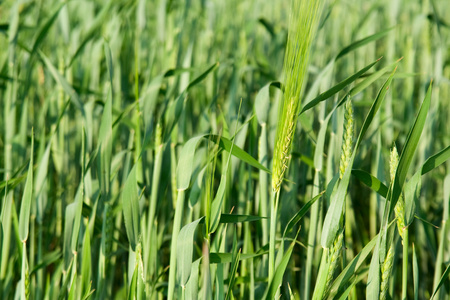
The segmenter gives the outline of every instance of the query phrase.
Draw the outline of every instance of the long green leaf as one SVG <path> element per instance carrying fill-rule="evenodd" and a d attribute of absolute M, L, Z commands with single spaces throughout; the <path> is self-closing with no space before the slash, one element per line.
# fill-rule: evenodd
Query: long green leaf
<path fill-rule="evenodd" d="M 446 269 L 442 275 L 440 280 L 431 297 L 430 300 L 432 300 L 441 287 L 443 285 L 450 275 L 450 264 L 449 264 Z"/>
<path fill-rule="evenodd" d="M 212 65 L 205 71 L 193 80 L 192 80 L 178 97 L 169 109 L 167 113 L 167 117 L 166 122 L 167 123 L 164 140 L 167 140 L 170 136 L 170 134 L 178 121 L 181 115 L 182 109 L 183 111 L 184 104 L 187 98 L 187 94 L 188 90 L 202 81 L 214 70 L 219 66 L 218 62 Z"/>
<path fill-rule="evenodd" d="M 33 161 L 34 151 L 34 130 L 32 130 L 31 151 L 30 156 L 30 160 L 27 177 L 26 181 L 20 209 L 19 222 L 19 235 L 21 242 L 25 243 L 28 237 L 29 227 L 30 213 L 33 195 L 33 165 L 34 159 Z"/>
<path fill-rule="evenodd" d="M 322 197 L 325 192 L 326 191 L 323 191 L 317 195 L 307 202 L 291 219 L 288 223 L 283 234 L 283 237 L 292 230 L 294 226 L 298 223 L 309 210 L 310 208 L 316 201 Z"/>
<path fill-rule="evenodd" d="M 109 193 L 111 167 L 112 145 L 112 88 L 110 88 L 108 92 L 107 98 L 102 115 L 98 139 L 97 166 L 97 174 L 99 179 L 100 185 L 100 189 L 103 197 L 107 197 Z"/>
<path fill-rule="evenodd" d="M 75 106 L 76 107 L 80 110 L 83 116 L 85 115 L 85 112 L 83 104 L 78 96 L 78 95 L 73 88 L 67 81 L 58 71 L 51 62 L 48 58 L 43 52 L 39 51 L 39 54 L 45 65 L 52 75 L 55 81 L 61 85 L 65 92 L 69 95 L 70 99 Z"/>
<path fill-rule="evenodd" d="M 187 190 L 189 187 L 192 174 L 193 170 L 193 166 L 195 151 L 197 145 L 202 138 L 207 135 L 202 135 L 190 139 L 189 141 L 185 143 L 182 150 L 181 150 L 177 168 L 177 190 Z"/>
<path fill-rule="evenodd" d="M 108 18 L 110 9 L 114 1 L 115 0 L 109 0 L 108 2 L 103 4 L 100 11 L 96 15 L 95 20 L 91 23 L 93 24 L 84 35 L 84 39 L 80 42 L 78 47 L 69 62 L 67 67 L 70 67 L 78 56 L 79 56 L 84 48 L 88 43 L 92 39 L 101 32 L 100 28 L 104 25 L 105 18 Z"/>
<path fill-rule="evenodd" d="M 217 228 L 219 224 L 221 217 L 221 213 L 227 185 L 227 172 L 229 164 L 227 164 L 226 168 L 224 168 L 220 183 L 213 201 L 212 200 L 209 220 L 209 224 L 208 233 L 214 233 Z"/>
<path fill-rule="evenodd" d="M 352 174 L 360 181 L 386 199 L 388 192 L 388 187 L 377 178 L 366 171 L 362 170 L 353 169 Z M 432 156 L 428 158 L 419 170 L 413 175 L 415 176 L 419 173 L 423 175 L 431 171 L 439 166 L 450 158 L 450 145 L 439 152 Z"/>
<path fill-rule="evenodd" d="M 223 137 L 211 134 L 205 134 L 190 139 L 189 141 L 185 143 L 181 152 L 179 162 L 177 168 L 177 190 L 185 190 L 189 188 L 191 178 L 193 169 L 193 165 L 195 150 L 199 142 L 203 138 L 207 138 L 214 142 L 218 142 L 221 149 L 230 152 L 234 156 L 238 158 L 242 161 L 247 163 L 254 167 L 264 171 L 270 174 L 270 170 L 265 167 L 249 154 L 240 148 L 228 139 Z"/>
<path fill-rule="evenodd" d="M 439 166 L 450 158 L 450 146 L 447 146 L 447 147 L 434 155 L 428 158 L 423 165 L 421 169 L 421 174 L 423 175 L 429 172 L 435 168 Z"/>
<path fill-rule="evenodd" d="M 67 287 L 69 286 L 71 276 L 65 276 L 65 277 L 62 283 L 61 289 L 59 290 L 58 299 L 59 300 L 67 299 L 66 295 L 67 291 Z M 74 262 L 73 259 L 69 263 L 66 274 L 71 274 Z"/>
<path fill-rule="evenodd" d="M 266 295 L 265 299 L 274 299 L 275 296 L 282 282 L 282 280 L 286 270 L 286 268 L 291 257 L 295 244 L 295 240 L 294 240 L 286 251 L 281 260 L 281 261 L 276 270 L 272 280 L 266 291 L 265 295 Z"/>
<path fill-rule="evenodd" d="M 220 223 L 235 223 L 250 222 L 257 221 L 265 219 L 268 219 L 265 217 L 256 216 L 248 215 L 244 215 L 226 214 L 222 213 L 220 219 Z"/>
<path fill-rule="evenodd" d="M 352 171 L 352 175 L 353 175 L 360 181 L 373 190 L 383 197 L 386 198 L 388 191 L 388 187 L 377 178 L 369 173 L 363 170 L 359 170 L 353 169 Z"/>
<path fill-rule="evenodd" d="M 413 126 L 408 134 L 404 148 L 400 157 L 399 162 L 395 176 L 392 190 L 392 195 L 388 195 L 387 197 L 390 202 L 390 212 L 392 212 L 395 206 L 402 191 L 405 180 L 411 163 L 417 147 L 424 126 L 431 101 L 432 84 L 430 83 L 426 96 L 422 104 Z"/>
<path fill-rule="evenodd" d="M 389 28 L 384 30 L 380 32 L 374 34 L 370 36 L 364 38 L 353 43 L 342 50 L 339 53 L 336 57 L 336 60 L 356 49 L 373 41 L 377 40 L 382 37 L 388 34 L 395 27 L 391 27 Z"/>
<path fill-rule="evenodd" d="M 198 290 L 199 270 L 199 265 L 202 258 L 198 259 L 192 263 L 191 269 L 191 273 L 189 279 L 189 280 L 186 286 L 186 300 L 197 300 L 198 298 Z"/>
<path fill-rule="evenodd" d="M 226 295 L 225 300 L 234 299 L 233 294 L 233 289 L 236 277 L 237 269 L 238 269 L 241 251 L 241 249 L 238 250 L 238 245 L 236 233 L 236 229 L 235 228 L 233 237 L 232 258 L 232 262 L 230 271 L 228 289 Z"/>
<path fill-rule="evenodd" d="M 91 250 L 90 241 L 89 226 L 87 226 L 86 229 L 83 244 L 82 260 L 81 273 L 81 294 L 86 293 L 90 291 L 90 286 L 89 282 L 91 281 Z"/>
<path fill-rule="evenodd" d="M 44 39 L 47 35 L 50 28 L 57 18 L 61 9 L 68 2 L 61 2 L 56 8 L 55 10 L 45 23 L 43 23 L 42 27 L 41 25 L 37 31 L 37 36 L 34 42 L 31 52 L 32 54 L 36 53 L 39 47 Z"/>
<path fill-rule="evenodd" d="M 219 147 L 229 152 L 231 151 L 231 154 L 238 158 L 242 161 L 247 163 L 256 168 L 264 171 L 268 173 L 271 171 L 262 165 L 254 158 L 249 154 L 243 150 L 226 138 L 222 137 L 221 136 L 219 140 L 217 135 L 210 135 L 212 141 L 219 141 Z"/>
<path fill-rule="evenodd" d="M 233 258 L 231 253 L 211 252 L 209 257 L 211 265 L 212 264 L 222 264 L 229 263 L 233 261 Z M 250 254 L 246 253 L 241 253 L 240 256 L 239 260 L 244 260 L 258 257 L 264 255 L 268 253 L 268 251 L 261 251 L 259 252 Z"/>
<path fill-rule="evenodd" d="M 405 202 L 404 207 L 404 222 L 405 226 L 409 226 L 412 222 L 414 218 L 415 210 L 415 206 L 420 196 L 421 184 L 422 175 L 418 172 L 405 184 L 404 191 L 404 198 Z"/>
<path fill-rule="evenodd" d="M 177 251 L 177 280 L 182 287 L 185 287 L 189 279 L 191 272 L 192 263 L 193 255 L 193 242 L 195 231 L 198 225 L 203 218 L 203 217 L 191 223 L 186 225 L 180 230 L 177 241 L 177 247 L 183 251 Z"/>
<path fill-rule="evenodd" d="M 268 122 L 268 117 L 270 109 L 270 97 L 269 90 L 271 86 L 280 88 L 281 86 L 280 82 L 274 82 L 274 81 L 267 84 L 259 90 L 258 94 L 256 95 L 255 100 L 254 108 L 259 124 L 264 124 Z"/>
<path fill-rule="evenodd" d="M 371 260 L 367 282 L 366 291 L 366 298 L 375 300 L 379 298 L 381 278 L 380 273 L 380 235 L 378 235 L 376 241 L 376 245 Z"/>
<path fill-rule="evenodd" d="M 413 260 L 413 274 L 414 292 L 414 300 L 418 300 L 419 298 L 419 273 L 418 262 L 414 243 L 412 244 Z"/>
<path fill-rule="evenodd" d="M 352 97 L 353 97 L 369 86 L 378 79 L 384 75 L 390 70 L 397 65 L 400 60 L 402 60 L 402 58 L 401 58 L 396 61 L 386 66 L 374 73 L 369 76 L 359 83 L 354 87 L 350 90 L 348 94 Z"/>
<path fill-rule="evenodd" d="M 138 240 L 139 232 L 139 208 L 137 188 L 136 171 L 136 165 L 134 165 L 130 173 L 129 173 L 122 192 L 122 206 L 127 236 L 130 243 L 132 249 L 135 251 Z"/>
<path fill-rule="evenodd" d="M 321 102 L 329 98 L 337 93 L 343 89 L 348 85 L 353 82 L 360 77 L 370 69 L 377 63 L 378 63 L 381 58 L 380 58 L 360 70 L 359 71 L 340 82 L 328 90 L 322 93 L 312 100 L 305 105 L 301 110 L 300 114 L 301 114 L 312 108 Z"/>

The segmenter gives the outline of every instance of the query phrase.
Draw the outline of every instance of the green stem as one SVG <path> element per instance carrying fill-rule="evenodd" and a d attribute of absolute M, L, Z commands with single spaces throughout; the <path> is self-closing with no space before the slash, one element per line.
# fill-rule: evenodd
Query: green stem
<path fill-rule="evenodd" d="M 172 300 L 174 296 L 175 285 L 176 267 L 177 242 L 179 231 L 180 231 L 181 221 L 183 215 L 184 201 L 185 190 L 178 190 L 174 220 L 171 242 L 170 265 L 169 271 L 168 292 L 168 300 Z"/>
<path fill-rule="evenodd" d="M 275 253 L 276 231 L 276 218 L 277 214 L 280 191 L 276 192 L 272 192 L 271 207 L 270 229 L 269 246 L 269 285 L 273 278 L 275 270 Z"/>
<path fill-rule="evenodd" d="M 405 228 L 403 232 L 403 257 L 402 278 L 402 300 L 407 299 L 407 284 L 408 264 L 408 228 Z"/>
<path fill-rule="evenodd" d="M 259 174 L 259 185 L 260 215 L 264 217 L 268 217 L 268 193 L 269 189 L 268 176 L 266 172 L 260 169 Z M 267 127 L 265 123 L 261 125 L 261 135 L 259 141 L 259 159 L 260 163 L 266 167 L 269 167 L 267 162 L 268 158 L 267 152 Z M 262 228 L 262 244 L 265 245 L 269 242 L 268 239 L 269 235 L 268 220 L 261 220 Z M 265 255 L 262 259 L 263 271 L 265 275 L 267 271 L 267 258 Z"/>
<path fill-rule="evenodd" d="M 320 202 L 318 201 L 312 205 L 311 210 L 310 224 L 308 236 L 307 252 L 305 272 L 305 282 L 303 298 L 306 299 L 310 299 L 311 287 L 311 282 L 312 268 L 317 232 L 319 217 L 319 208 Z M 320 176 L 318 171 L 316 171 L 314 176 L 313 195 L 316 195 L 319 191 L 319 176 Z"/>
<path fill-rule="evenodd" d="M 162 158 L 163 150 L 162 152 L 163 145 L 158 145 L 156 151 L 152 180 L 152 186 L 148 216 L 148 225 L 147 229 L 149 233 L 148 243 L 151 243 L 152 239 L 151 237 L 152 233 L 157 231 L 153 231 L 153 229 L 155 218 L 157 200 L 159 183 L 160 183 L 160 178 L 162 163 Z M 148 274 L 152 275 L 155 270 L 154 262 L 149 260 L 147 266 L 148 270 Z M 148 257 L 152 257 L 151 253 L 147 253 Z M 149 247 L 150 251 L 155 247 Z M 150 246 L 150 244 L 147 245 Z"/>
<path fill-rule="evenodd" d="M 135 163 L 138 162 L 141 155 L 141 129 L 140 131 L 141 125 L 141 114 L 139 102 L 139 65 L 138 58 L 139 54 L 138 49 L 138 40 L 136 37 L 135 42 L 135 84 L 134 89 L 135 95 L 136 109 L 134 117 L 135 121 L 135 130 L 136 134 L 135 145 Z M 143 174 L 142 163 L 139 163 L 137 167 L 137 182 L 143 182 Z"/>

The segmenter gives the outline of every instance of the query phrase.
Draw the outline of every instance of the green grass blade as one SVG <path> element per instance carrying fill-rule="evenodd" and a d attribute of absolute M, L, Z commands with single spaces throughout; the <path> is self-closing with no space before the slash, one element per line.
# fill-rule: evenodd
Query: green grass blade
<path fill-rule="evenodd" d="M 423 175 L 438 167 L 439 166 L 450 158 L 450 146 L 447 147 L 436 154 L 428 158 L 421 168 L 421 174 Z"/>
<path fill-rule="evenodd" d="M 436 288 L 435 288 L 433 293 L 430 299 L 431 300 L 433 299 L 439 290 L 448 278 L 450 275 L 450 264 L 449 264 L 446 269 L 442 275 Z"/>
<path fill-rule="evenodd" d="M 138 240 L 139 232 L 139 208 L 137 188 L 136 171 L 136 164 L 129 173 L 122 192 L 122 206 L 125 225 L 127 236 L 130 243 L 131 248 L 135 251 Z"/>
<path fill-rule="evenodd" d="M 67 288 L 69 285 L 71 276 L 65 276 L 65 277 L 62 283 L 61 289 L 59 290 L 58 299 L 59 300 L 67 299 L 66 298 Z M 66 274 L 71 274 L 74 262 L 73 258 L 69 263 Z"/>
<path fill-rule="evenodd" d="M 138 265 L 136 265 L 135 268 L 129 288 L 128 296 L 127 299 L 129 300 L 133 300 L 137 299 L 137 282 L 139 279 Z"/>
<path fill-rule="evenodd" d="M 231 152 L 231 154 L 238 158 L 242 161 L 247 163 L 252 166 L 260 170 L 262 170 L 270 174 L 270 170 L 265 167 L 262 165 L 254 158 L 249 154 L 240 148 L 231 141 L 224 137 L 220 137 L 220 139 L 218 140 L 219 137 L 215 135 L 210 135 L 210 139 L 213 141 L 219 141 L 219 148 L 220 147 L 224 150 L 228 152 L 232 151 Z"/>
<path fill-rule="evenodd" d="M 189 83 L 185 89 L 178 97 L 169 109 L 166 122 L 167 126 L 165 126 L 166 131 L 165 132 L 165 136 L 164 140 L 167 140 L 170 136 L 170 134 L 178 121 L 181 115 L 185 102 L 187 98 L 187 94 L 188 90 L 203 81 L 208 75 L 210 73 L 216 69 L 219 65 L 219 63 L 214 63 L 205 71 Z"/>
<path fill-rule="evenodd" d="M 329 121 L 331 117 L 334 114 L 330 113 L 329 113 L 322 123 L 317 138 L 316 146 L 314 154 L 314 163 L 313 161 L 314 166 L 313 166 L 315 170 L 319 172 L 323 167 L 323 156 L 324 152 L 325 140 L 326 135 Z"/>
<path fill-rule="evenodd" d="M 426 96 L 422 104 L 419 112 L 415 120 L 414 124 L 409 133 L 405 144 L 404 148 L 400 157 L 398 167 L 395 176 L 391 197 L 388 196 L 390 203 L 390 212 L 392 212 L 402 191 L 405 180 L 411 163 L 417 147 L 426 119 L 430 105 L 431 101 L 432 84 L 430 83 Z"/>
<path fill-rule="evenodd" d="M 219 65 L 219 63 L 217 62 L 212 65 L 206 70 L 193 80 L 190 82 L 186 88 L 186 91 L 201 82 L 207 77 L 209 73 L 215 70 Z"/>
<path fill-rule="evenodd" d="M 375 300 L 379 298 L 381 278 L 380 273 L 380 249 L 379 251 L 380 245 L 380 235 L 378 235 L 376 241 L 377 241 L 371 261 L 369 269 L 368 280 L 367 278 L 366 295 L 367 299 L 371 299 Z"/>
<path fill-rule="evenodd" d="M 355 151 L 361 143 L 364 136 L 368 128 L 372 122 L 382 103 L 389 89 L 397 69 L 396 66 L 388 78 L 385 82 L 380 90 L 365 119 L 355 145 Z"/>
<path fill-rule="evenodd" d="M 73 236 L 75 232 L 79 232 L 74 229 L 74 220 L 76 213 L 76 209 L 77 207 L 75 202 L 70 204 L 65 207 L 64 224 L 63 249 L 63 259 L 64 263 L 63 267 L 68 268 L 70 264 L 73 259 L 73 246 L 78 251 L 78 244 L 72 245 L 72 241 L 79 238 Z"/>
<path fill-rule="evenodd" d="M 374 34 L 370 36 L 366 37 L 351 44 L 345 48 L 341 50 L 337 56 L 336 55 L 336 60 L 337 60 L 352 51 L 373 41 L 375 41 L 388 34 L 395 27 L 391 27 L 380 32 Z"/>
<path fill-rule="evenodd" d="M 404 207 L 404 222 L 405 226 L 409 226 L 412 222 L 414 218 L 416 202 L 418 202 L 420 197 L 421 186 L 421 182 L 422 176 L 418 171 L 405 185 L 404 190 L 404 197 L 405 202 Z"/>
<path fill-rule="evenodd" d="M 90 290 L 91 272 L 91 246 L 90 241 L 89 226 L 87 226 L 85 232 L 84 240 L 83 242 L 82 259 L 81 264 L 82 262 L 81 271 L 81 293 L 84 294 L 89 292 Z"/>
<path fill-rule="evenodd" d="M 83 104 L 80 99 L 78 95 L 73 88 L 67 81 L 59 72 L 51 62 L 49 59 L 43 52 L 39 51 L 39 54 L 45 65 L 52 75 L 55 81 L 61 85 L 65 92 L 69 95 L 70 99 L 75 106 L 76 107 L 80 110 L 83 116 L 85 116 L 85 113 Z"/>
<path fill-rule="evenodd" d="M 194 160 L 195 150 L 199 142 L 202 138 L 207 135 L 202 135 L 190 139 L 189 141 L 185 143 L 181 152 L 177 168 L 177 190 L 187 190 L 189 187 L 192 174 L 193 170 L 193 164 Z"/>
<path fill-rule="evenodd" d="M 100 183 L 100 187 L 103 199 L 107 199 L 109 193 L 110 187 L 110 182 L 112 147 L 113 142 L 112 137 L 112 88 L 110 88 L 108 92 L 107 100 L 106 101 L 103 112 L 100 125 L 100 129 L 98 137 L 97 166 L 97 175 L 99 179 Z"/>
<path fill-rule="evenodd" d="M 233 288 L 235 283 L 236 275 L 239 264 L 241 249 L 238 250 L 238 244 L 236 234 L 236 228 L 234 231 L 233 240 L 232 255 L 232 259 L 231 270 L 229 276 L 229 282 L 227 292 L 225 298 L 225 300 L 234 299 L 233 292 Z"/>
<path fill-rule="evenodd" d="M 50 154 L 50 149 L 51 143 L 49 142 L 46 147 L 44 153 L 41 158 L 36 172 L 36 176 L 34 184 L 34 189 L 36 194 L 37 202 L 36 218 L 40 224 L 43 220 L 45 207 L 43 198 L 39 196 L 43 190 L 47 177 Z"/>
<path fill-rule="evenodd" d="M 186 300 L 197 300 L 199 292 L 198 293 L 199 275 L 199 265 L 201 261 L 201 258 L 198 259 L 192 263 L 191 269 L 191 273 L 189 279 L 189 280 L 186 286 Z"/>
<path fill-rule="evenodd" d="M 418 300 L 419 298 L 419 270 L 415 247 L 414 243 L 412 244 L 413 260 L 413 273 L 414 291 L 414 300 Z"/>
<path fill-rule="evenodd" d="M 191 272 L 193 256 L 193 241 L 195 232 L 198 225 L 203 219 L 203 217 L 191 223 L 186 225 L 180 230 L 177 241 L 177 245 L 178 249 L 184 249 L 177 252 L 177 281 L 179 282 L 183 289 L 185 288 L 190 276 Z"/>
<path fill-rule="evenodd" d="M 222 213 L 220 219 L 219 223 L 235 223 L 250 222 L 257 221 L 265 219 L 268 219 L 265 217 L 256 216 L 250 215 L 244 215 L 230 214 L 226 214 Z"/>
<path fill-rule="evenodd" d="M 36 53 L 39 47 L 47 35 L 50 28 L 53 24 L 57 18 L 61 9 L 67 3 L 65 2 L 61 2 L 45 23 L 42 24 L 37 31 L 35 40 L 32 48 L 31 53 L 34 54 Z"/>
<path fill-rule="evenodd" d="M 30 275 L 32 275 L 39 270 L 43 268 L 47 267 L 52 264 L 57 262 L 61 257 L 61 250 L 55 250 L 51 252 L 49 252 L 43 257 L 41 261 L 34 265 L 32 270 L 30 271 Z"/>
<path fill-rule="evenodd" d="M 352 88 L 348 94 L 352 97 L 353 97 L 365 89 L 378 79 L 384 75 L 390 70 L 398 64 L 398 62 L 403 58 L 401 58 L 396 61 L 390 64 L 376 72 L 372 74 L 359 83 L 353 88 Z"/>
<path fill-rule="evenodd" d="M 316 201 L 322 197 L 325 192 L 326 191 L 323 191 L 317 195 L 307 202 L 291 219 L 288 223 L 283 234 L 283 237 L 292 230 L 297 223 L 304 217 L 311 207 Z"/>
<path fill-rule="evenodd" d="M 177 195 L 175 212 L 172 233 L 171 245 L 169 277 L 168 288 L 168 298 L 169 300 L 173 299 L 174 295 L 175 287 L 176 276 L 175 269 L 176 271 L 177 253 L 177 245 L 178 235 L 180 230 L 184 207 L 185 195 L 185 189 L 180 189 L 182 190 L 178 190 L 178 195 Z M 179 160 L 179 167 L 181 163 Z"/>
<path fill-rule="evenodd" d="M 111 86 L 111 94 L 114 95 L 113 86 L 114 88 L 113 80 L 114 76 L 114 72 L 113 61 L 110 47 L 108 43 L 109 42 L 104 41 L 104 51 L 106 62 L 109 77 L 109 81 Z"/>
<path fill-rule="evenodd" d="M 231 152 L 231 154 L 243 161 L 259 169 L 268 172 L 270 171 L 267 168 L 260 164 L 259 162 L 246 152 L 237 146 L 233 144 L 233 142 L 225 138 L 214 135 L 201 135 L 190 139 L 187 143 L 185 143 L 181 152 L 179 163 L 177 167 L 177 189 L 181 189 L 185 190 L 189 188 L 191 178 L 193 169 L 193 164 L 195 152 L 197 145 L 201 138 L 208 138 L 212 141 L 219 139 L 219 146 L 224 150 Z"/>
<path fill-rule="evenodd" d="M 340 82 L 328 90 L 322 93 L 312 100 L 305 105 L 301 110 L 300 114 L 301 114 L 314 107 L 321 102 L 328 99 L 329 98 L 345 88 L 345 87 L 359 78 L 370 69 L 377 63 L 378 63 L 381 58 L 380 58 L 360 70 L 359 71 Z"/>
<path fill-rule="evenodd" d="M 273 279 L 270 283 L 264 297 L 266 299 L 274 299 L 275 296 L 282 282 L 282 280 L 286 270 L 286 268 L 291 257 L 295 244 L 295 240 L 294 240 L 286 251 L 282 258 L 280 263 L 276 269 Z"/>
<path fill-rule="evenodd" d="M 353 169 L 352 174 L 356 178 L 381 196 L 385 198 L 387 197 L 388 187 L 377 178 L 366 171 L 362 170 Z M 417 176 L 417 173 L 419 172 L 423 175 L 431 171 L 436 168 L 442 164 L 450 158 L 450 145 L 436 154 L 428 158 L 422 166 L 423 167 L 413 176 Z"/>
<path fill-rule="evenodd" d="M 219 224 L 221 217 L 221 213 L 225 195 L 225 193 L 227 185 L 227 177 L 226 172 L 227 174 L 229 164 L 228 163 L 226 168 L 224 168 L 223 175 L 221 176 L 221 180 L 215 196 L 214 199 L 211 204 L 210 217 L 209 222 L 210 222 L 208 230 L 208 233 L 214 233 L 217 228 Z"/>
<path fill-rule="evenodd" d="M 78 188 L 75 198 L 74 202 L 76 206 L 74 218 L 72 236 L 71 248 L 72 252 L 77 251 L 77 248 L 79 233 L 81 227 L 82 211 L 84 200 L 85 193 L 84 189 L 85 175 L 85 158 L 86 154 L 85 147 L 86 135 L 83 129 L 82 139 L 81 152 L 82 159 L 81 157 L 81 181 Z"/>
<path fill-rule="evenodd" d="M 210 255 L 210 263 L 213 264 L 221 264 L 230 263 L 234 260 L 231 253 L 211 252 Z M 244 260 L 259 257 L 268 253 L 268 251 L 259 251 L 256 253 L 241 253 L 239 258 L 240 260 Z"/>
<path fill-rule="evenodd" d="M 352 175 L 353 175 L 360 181 L 383 197 L 386 198 L 388 191 L 388 187 L 377 178 L 369 173 L 363 170 L 359 170 L 353 169 L 352 171 Z"/>
<path fill-rule="evenodd" d="M 93 25 L 89 28 L 87 32 L 84 36 L 84 38 L 77 48 L 74 54 L 71 58 L 67 66 L 70 67 L 78 56 L 80 55 L 88 43 L 90 41 L 101 31 L 101 27 L 105 24 L 105 18 L 108 18 L 109 14 L 108 14 L 114 1 L 115 0 L 109 0 L 106 4 L 102 5 L 101 10 L 97 14 L 94 21 L 92 23 Z"/>
<path fill-rule="evenodd" d="M 255 101 L 254 108 L 258 121 L 260 125 L 268 122 L 268 116 L 270 108 L 270 92 L 269 94 L 270 87 L 276 87 L 280 88 L 280 82 L 274 82 L 274 81 L 267 84 L 259 90 L 255 98 Z"/>
<path fill-rule="evenodd" d="M 33 148 L 34 150 L 34 130 L 32 130 L 31 146 L 30 161 L 28 170 L 27 179 L 25 185 L 24 191 L 20 208 L 19 221 L 19 236 L 21 241 L 25 243 L 28 238 L 30 217 L 30 213 L 33 195 L 33 164 L 34 160 L 33 159 L 34 153 Z"/>

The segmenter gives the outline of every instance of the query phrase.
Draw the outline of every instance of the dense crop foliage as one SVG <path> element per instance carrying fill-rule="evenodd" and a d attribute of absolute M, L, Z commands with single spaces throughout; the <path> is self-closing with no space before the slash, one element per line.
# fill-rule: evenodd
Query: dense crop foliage
<path fill-rule="evenodd" d="M 450 2 L 445 0 L 320 1 L 214 0 L 123 0 L 45 1 L 5 0 L 0 6 L 0 299 L 320 299 L 448 299 L 450 295 L 450 227 L 448 223 L 450 199 Z"/>

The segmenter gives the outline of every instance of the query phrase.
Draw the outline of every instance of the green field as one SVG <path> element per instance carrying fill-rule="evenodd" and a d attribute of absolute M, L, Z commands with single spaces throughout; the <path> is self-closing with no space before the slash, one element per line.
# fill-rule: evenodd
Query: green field
<path fill-rule="evenodd" d="M 71 0 L 6 0 L 0 2 L 0 299 L 432 299 L 450 299 L 450 111 L 450 1 L 446 0 L 184 0 Z"/>

